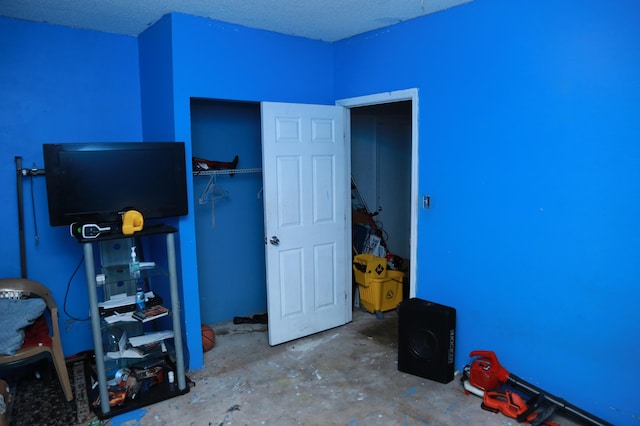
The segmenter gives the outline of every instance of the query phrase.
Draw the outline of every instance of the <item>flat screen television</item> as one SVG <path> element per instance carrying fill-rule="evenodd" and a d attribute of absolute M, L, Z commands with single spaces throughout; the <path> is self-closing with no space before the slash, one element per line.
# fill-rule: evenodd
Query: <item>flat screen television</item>
<path fill-rule="evenodd" d="M 128 210 L 138 210 L 145 220 L 182 216 L 188 214 L 185 151 L 183 142 L 99 142 L 95 143 L 77 143 L 43 144 L 43 151 L 50 224 L 54 226 L 66 226 L 75 223 L 113 224 L 122 222 L 121 214 Z"/>

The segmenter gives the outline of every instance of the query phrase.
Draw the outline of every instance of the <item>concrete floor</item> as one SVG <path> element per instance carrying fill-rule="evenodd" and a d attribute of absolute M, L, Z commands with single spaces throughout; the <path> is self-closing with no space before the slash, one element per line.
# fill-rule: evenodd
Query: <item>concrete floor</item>
<path fill-rule="evenodd" d="M 205 354 L 205 365 L 200 369 L 188 372 L 187 376 L 196 383 L 189 393 L 145 408 L 142 416 L 131 424 L 142 425 L 426 425 L 432 426 L 452 425 L 517 425 L 516 421 L 499 414 L 488 413 L 480 408 L 481 398 L 463 393 L 458 374 L 453 382 L 445 385 L 397 371 L 397 316 L 395 311 L 387 312 L 383 320 L 377 320 L 374 315 L 355 310 L 353 322 L 338 328 L 274 347 L 269 346 L 266 326 L 228 323 L 213 325 L 217 335 L 215 347 Z"/>

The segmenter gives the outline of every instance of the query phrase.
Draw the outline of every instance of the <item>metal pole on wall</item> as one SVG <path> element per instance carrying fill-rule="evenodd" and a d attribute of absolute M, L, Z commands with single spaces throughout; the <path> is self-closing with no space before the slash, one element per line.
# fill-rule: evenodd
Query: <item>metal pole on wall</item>
<path fill-rule="evenodd" d="M 15 157 L 16 167 L 17 191 L 18 221 L 20 254 L 21 274 L 21 278 L 27 278 L 26 249 L 25 248 L 24 221 L 23 200 L 22 179 L 23 175 L 22 164 L 22 157 L 17 156 Z"/>
<path fill-rule="evenodd" d="M 45 175 L 45 170 L 36 168 L 35 163 L 32 169 L 23 169 L 22 164 L 22 157 L 16 155 L 15 160 L 16 166 L 17 196 L 18 218 L 19 240 L 21 271 L 21 278 L 27 278 L 26 246 L 25 241 L 24 219 L 23 196 L 23 177 L 27 175 L 32 176 L 36 176 Z M 34 211 L 34 222 L 35 220 L 35 209 Z"/>

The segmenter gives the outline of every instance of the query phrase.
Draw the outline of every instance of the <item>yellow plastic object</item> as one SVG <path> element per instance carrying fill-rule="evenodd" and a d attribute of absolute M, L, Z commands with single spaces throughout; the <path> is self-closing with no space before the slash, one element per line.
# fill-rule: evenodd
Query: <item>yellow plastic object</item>
<path fill-rule="evenodd" d="M 383 312 L 395 309 L 402 300 L 402 288 L 404 276 L 403 272 L 392 270 L 387 270 L 385 278 L 370 278 L 367 285 L 359 284 L 360 298 L 360 303 L 367 311 L 372 313 L 379 312 Z"/>
<path fill-rule="evenodd" d="M 126 211 L 122 217 L 123 226 L 122 224 L 122 233 L 125 235 L 131 235 L 135 232 L 143 229 L 144 221 L 143 217 L 141 213 L 135 210 Z"/>
<path fill-rule="evenodd" d="M 385 278 L 387 273 L 387 262 L 385 258 L 380 257 L 370 254 L 359 254 L 354 257 L 353 268 L 356 282 L 360 285 L 368 285 L 370 279 L 376 279 Z"/>

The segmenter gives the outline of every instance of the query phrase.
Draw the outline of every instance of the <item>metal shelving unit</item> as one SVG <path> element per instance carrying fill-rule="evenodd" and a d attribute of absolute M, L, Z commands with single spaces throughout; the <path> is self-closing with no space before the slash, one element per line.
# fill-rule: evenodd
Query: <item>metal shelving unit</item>
<path fill-rule="evenodd" d="M 180 306 L 176 265 L 176 256 L 174 235 L 177 230 L 171 226 L 162 225 L 151 227 L 135 234 L 136 238 L 142 238 L 152 235 L 165 235 L 170 295 L 171 303 L 170 307 L 172 319 L 177 387 L 164 384 L 156 389 L 151 389 L 147 391 L 157 393 L 121 407 L 110 407 L 109 395 L 105 365 L 105 355 L 102 336 L 102 319 L 99 309 L 94 258 L 94 244 L 108 240 L 129 238 L 120 234 L 107 234 L 94 239 L 78 239 L 83 246 L 86 277 L 94 347 L 96 375 L 99 389 L 101 416 L 98 412 L 99 417 L 108 417 L 182 394 L 187 393 L 188 389 L 185 374 L 182 334 L 180 320 Z"/>

